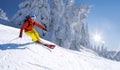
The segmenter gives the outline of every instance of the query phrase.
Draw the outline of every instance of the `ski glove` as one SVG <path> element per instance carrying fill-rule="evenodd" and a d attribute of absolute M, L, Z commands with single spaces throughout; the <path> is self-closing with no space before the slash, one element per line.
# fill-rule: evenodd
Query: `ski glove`
<path fill-rule="evenodd" d="M 45 30 L 47 32 L 49 31 L 45 28 L 42 29 Z"/>
<path fill-rule="evenodd" d="M 19 37 L 22 38 L 22 33 L 20 33 Z"/>

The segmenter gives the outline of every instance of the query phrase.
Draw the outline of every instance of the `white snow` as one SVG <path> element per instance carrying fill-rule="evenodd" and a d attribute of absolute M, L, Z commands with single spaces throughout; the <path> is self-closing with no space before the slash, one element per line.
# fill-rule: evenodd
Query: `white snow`
<path fill-rule="evenodd" d="M 120 62 L 118 62 L 110 60 L 105 59 L 98 56 L 93 52 L 89 50 L 81 50 L 81 52 L 79 52 L 62 48 L 58 46 L 54 47 L 56 48 L 51 51 L 53 52 L 51 52 L 45 48 L 41 45 L 36 44 L 31 41 L 31 39 L 24 34 L 22 38 L 14 39 L 18 37 L 19 33 L 19 29 L 18 29 L 3 25 L 0 24 L 0 70 L 119 70 L 120 68 Z M 51 43 L 47 41 L 42 39 L 44 42 L 49 43 Z"/>

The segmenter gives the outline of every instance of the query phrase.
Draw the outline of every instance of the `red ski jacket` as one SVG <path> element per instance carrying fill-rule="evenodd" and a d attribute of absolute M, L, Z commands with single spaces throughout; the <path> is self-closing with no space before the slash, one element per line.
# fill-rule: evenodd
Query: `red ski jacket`
<path fill-rule="evenodd" d="M 41 29 L 47 31 L 44 27 L 35 21 L 34 21 L 30 18 L 28 18 L 24 23 L 21 28 L 20 30 L 20 34 L 19 37 L 22 37 L 22 33 L 24 29 L 25 32 L 32 30 L 34 27 L 35 26 L 36 26 Z"/>

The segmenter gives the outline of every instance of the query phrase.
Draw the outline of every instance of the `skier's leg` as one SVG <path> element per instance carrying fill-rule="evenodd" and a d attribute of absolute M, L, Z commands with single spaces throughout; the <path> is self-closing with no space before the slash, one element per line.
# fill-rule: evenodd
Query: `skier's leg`
<path fill-rule="evenodd" d="M 31 37 L 33 42 L 36 42 L 38 40 L 35 35 L 34 30 L 31 30 L 24 33 L 27 33 L 25 34 Z"/>
<path fill-rule="evenodd" d="M 39 40 L 40 40 L 40 37 L 38 33 L 35 29 L 33 29 L 35 37 Z"/>
<path fill-rule="evenodd" d="M 40 40 L 40 37 L 37 31 L 34 29 L 33 32 L 34 30 L 34 34 L 37 39 L 37 43 L 44 44 L 42 45 L 46 44 Z"/>

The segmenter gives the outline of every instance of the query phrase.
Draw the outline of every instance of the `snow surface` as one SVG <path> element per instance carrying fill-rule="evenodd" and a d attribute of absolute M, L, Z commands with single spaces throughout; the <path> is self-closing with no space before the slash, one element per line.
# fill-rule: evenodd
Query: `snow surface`
<path fill-rule="evenodd" d="M 54 47 L 56 48 L 51 51 L 53 52 L 51 52 L 45 48 L 41 45 L 36 44 L 31 41 L 31 39 L 24 34 L 22 38 L 14 39 L 18 37 L 19 33 L 19 29 L 18 29 L 3 25 L 0 24 L 0 70 L 120 70 L 120 62 L 118 62 L 110 60 L 105 59 L 98 56 L 93 52 L 92 52 L 89 50 L 81 50 L 81 52 L 79 52 L 62 48 L 58 46 Z M 47 43 L 52 43 L 47 41 L 42 39 L 43 41 Z"/>

